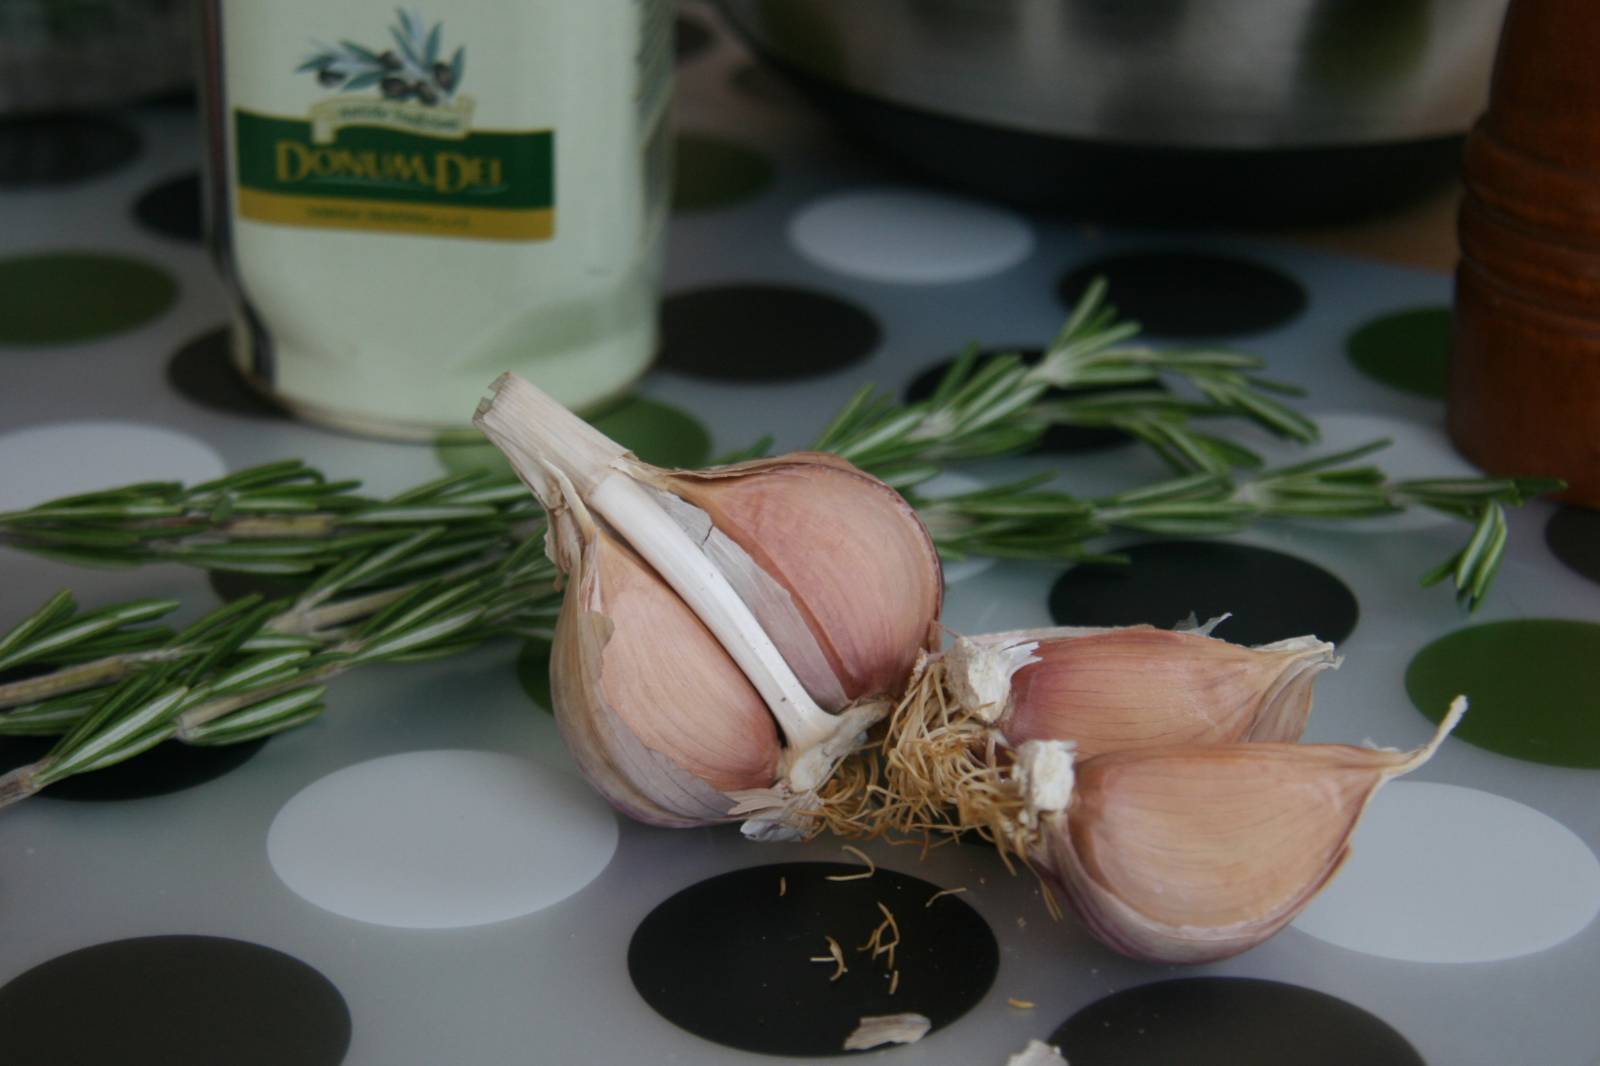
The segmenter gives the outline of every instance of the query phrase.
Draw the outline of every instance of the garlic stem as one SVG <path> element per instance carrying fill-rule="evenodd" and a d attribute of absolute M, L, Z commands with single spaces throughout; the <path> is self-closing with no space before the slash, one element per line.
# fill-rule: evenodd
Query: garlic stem
<path fill-rule="evenodd" d="M 771 709 L 793 750 L 805 751 L 823 743 L 835 733 L 840 723 L 813 701 L 750 610 L 718 568 L 648 492 L 624 472 L 615 471 L 599 479 L 588 495 L 588 501 L 683 599 L 729 653 Z"/>

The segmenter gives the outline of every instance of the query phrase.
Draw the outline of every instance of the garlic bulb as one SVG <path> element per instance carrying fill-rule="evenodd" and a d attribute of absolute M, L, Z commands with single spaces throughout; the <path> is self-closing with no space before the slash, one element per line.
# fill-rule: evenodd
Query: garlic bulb
<path fill-rule="evenodd" d="M 1031 862 L 1063 887 L 1071 905 L 1098 939 L 1126 955 L 1163 962 L 1204 962 L 1228 957 L 1257 944 L 1291 921 L 1332 877 L 1348 855 L 1350 839 L 1369 801 L 1383 782 L 1414 770 L 1430 758 L 1465 712 L 1465 699 L 1457 698 L 1430 742 L 1410 752 L 1337 745 L 1249 743 L 1133 749 L 1090 757 L 1063 772 L 1061 765 L 1025 785 L 1027 809 L 1039 825 Z M 1021 750 L 1052 746 L 1058 759 L 1067 744 L 1033 740 Z M 1031 752 L 1030 763 L 1051 762 L 1039 752 Z"/>
<path fill-rule="evenodd" d="M 1298 740 L 1311 709 L 1313 681 L 1318 672 L 1339 665 L 1331 644 L 1306 636 L 1250 648 L 1201 634 L 1135 626 L 1117 628 L 1055 628 L 957 640 L 945 657 L 950 688 L 964 704 L 992 722 L 1013 747 L 1031 740 L 1073 740 L 1081 756 L 1158 744 Z"/>
<path fill-rule="evenodd" d="M 889 488 L 836 457 L 805 453 L 700 472 L 666 471 L 644 464 L 522 379 L 504 374 L 474 419 L 540 499 L 550 516 L 547 551 L 572 580 L 558 627 L 551 679 L 560 723 L 583 769 L 613 803 L 649 821 L 695 825 L 775 806 L 791 812 L 822 783 L 884 709 L 862 698 L 897 693 L 912 665 L 932 640 L 943 587 L 937 555 L 915 512 Z M 773 720 L 785 743 L 772 759 Z M 765 725 L 754 725 L 757 706 L 771 713 Z M 751 791 L 772 793 L 752 802 Z"/>

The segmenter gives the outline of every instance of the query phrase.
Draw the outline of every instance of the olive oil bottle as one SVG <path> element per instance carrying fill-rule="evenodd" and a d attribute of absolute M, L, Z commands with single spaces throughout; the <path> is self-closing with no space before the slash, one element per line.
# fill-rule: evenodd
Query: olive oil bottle
<path fill-rule="evenodd" d="M 512 369 L 572 407 L 590 408 L 625 390 L 651 358 L 669 182 L 672 13 L 669 0 L 454 0 L 431 11 L 350 0 L 332 5 L 304 0 L 202 0 L 208 240 L 234 300 L 234 361 L 249 380 L 306 419 L 379 436 L 430 440 L 466 426 L 488 382 Z"/>

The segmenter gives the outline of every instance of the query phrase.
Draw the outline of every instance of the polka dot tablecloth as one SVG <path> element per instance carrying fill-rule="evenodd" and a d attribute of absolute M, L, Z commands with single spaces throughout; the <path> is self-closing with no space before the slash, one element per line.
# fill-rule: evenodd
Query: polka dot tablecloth
<path fill-rule="evenodd" d="M 1462 543 L 1464 527 L 1437 514 L 1261 526 L 1223 540 L 1123 537 L 1124 568 L 968 560 L 948 566 L 946 623 L 959 632 L 1230 617 L 1216 633 L 1252 644 L 1309 632 L 1339 644 L 1344 666 L 1320 679 L 1308 740 L 1415 746 L 1461 690 L 1473 708 L 1431 764 L 1375 798 L 1342 872 L 1288 930 L 1237 959 L 1186 969 L 1136 963 L 1105 950 L 1072 920 L 1052 920 L 1035 883 L 977 844 L 929 851 L 862 844 L 877 872 L 833 840 L 755 845 L 730 828 L 669 832 L 617 816 L 579 779 L 555 729 L 545 644 L 496 644 L 447 660 L 357 671 L 331 686 L 328 711 L 309 728 L 228 749 L 161 748 L 124 766 L 70 781 L 0 815 L 0 1060 L 22 1064 L 437 1064 L 808 1061 L 837 1054 L 859 1015 L 919 1011 L 931 1029 L 916 1047 L 873 1052 L 881 1061 L 998 1066 L 1034 1038 L 1059 1045 L 1073 1066 L 1352 1064 L 1594 1066 L 1600 1051 L 1600 666 L 1600 515 L 1539 501 L 1511 515 L 1511 549 L 1496 590 L 1474 617 L 1416 579 Z M 1332 451 L 1388 437 L 1376 460 L 1398 477 L 1473 473 L 1443 436 L 1451 284 L 1445 275 L 1331 256 L 1270 238 L 1095 229 L 933 189 L 843 141 L 721 26 L 711 5 L 686 3 L 679 18 L 676 184 L 658 363 L 636 392 L 593 418 L 653 462 L 694 467 L 770 433 L 779 449 L 802 447 L 863 383 L 916 399 L 964 348 L 1035 358 L 1093 277 L 1155 345 L 1231 345 L 1265 356 L 1272 377 L 1301 387 Z M 223 292 L 201 247 L 197 123 L 182 107 L 134 107 L 116 113 L 0 121 L 0 511 L 128 481 L 209 478 L 246 465 L 295 456 L 382 493 L 502 461 L 484 445 L 405 446 L 334 434 L 291 420 L 229 369 Z M 169 568 L 91 572 L 0 547 L 0 631 L 65 586 L 91 606 L 142 596 L 181 598 L 189 617 L 249 590 L 292 594 L 295 583 Z M 1050 470 L 1065 490 L 1096 496 L 1163 476 L 1149 452 L 1114 432 L 1056 431 L 1030 456 L 948 470 L 930 497 Z M 49 740 L 0 737 L 0 771 L 40 757 Z M 869 950 L 886 912 L 898 918 L 896 966 Z M 1307 453 L 1255 435 L 1248 442 L 1276 464 Z"/>

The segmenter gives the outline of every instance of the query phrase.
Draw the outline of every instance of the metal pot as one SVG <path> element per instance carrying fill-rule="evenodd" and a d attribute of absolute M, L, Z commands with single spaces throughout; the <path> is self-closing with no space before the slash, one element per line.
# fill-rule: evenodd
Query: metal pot
<path fill-rule="evenodd" d="M 726 17 L 763 56 L 861 133 L 936 175 L 1006 198 L 1058 206 L 1179 195 L 1192 204 L 1198 192 L 1260 221 L 1350 214 L 1403 199 L 1456 173 L 1462 136 L 1486 101 L 1489 71 L 1506 0 L 797 0 L 718 0 Z M 998 173 L 1020 165 L 1021 176 Z"/>

